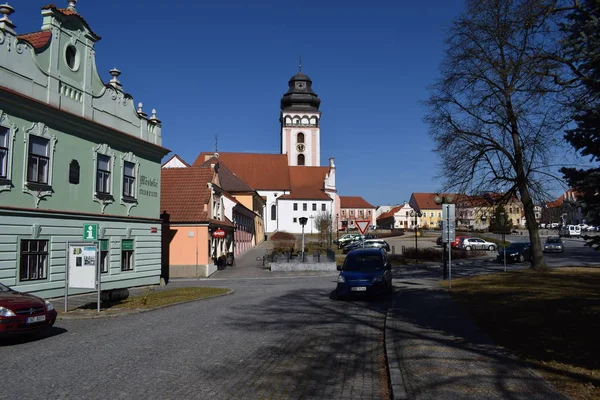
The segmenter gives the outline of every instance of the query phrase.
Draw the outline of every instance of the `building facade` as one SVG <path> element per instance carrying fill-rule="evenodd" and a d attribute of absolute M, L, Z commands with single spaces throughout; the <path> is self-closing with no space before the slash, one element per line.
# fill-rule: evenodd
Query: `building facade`
<path fill-rule="evenodd" d="M 64 10 L 51 5 L 42 8 L 43 21 L 41 31 L 23 35 L 17 34 L 9 17 L 14 10 L 7 4 L 0 6 L 3 16 L 0 20 L 0 278 L 2 282 L 21 291 L 35 293 L 45 297 L 63 296 L 65 292 L 65 280 L 68 269 L 70 244 L 85 241 L 83 226 L 89 224 L 97 226 L 95 238 L 100 250 L 98 256 L 103 290 L 159 283 L 161 274 L 160 219 L 160 161 L 169 151 L 162 147 L 161 124 L 154 110 L 149 118 L 140 104 L 136 107 L 131 96 L 125 92 L 119 80 L 120 71 L 112 69 L 110 82 L 104 84 L 96 68 L 94 45 L 100 38 L 77 12 L 72 1 Z M 84 290 L 69 290 L 74 294 Z"/>
<path fill-rule="evenodd" d="M 357 196 L 340 196 L 340 208 L 339 219 L 340 223 L 339 226 L 344 230 L 348 229 L 352 230 L 358 228 L 354 221 L 361 220 L 368 220 L 370 226 L 375 226 L 376 222 L 376 208 L 361 197 Z"/>

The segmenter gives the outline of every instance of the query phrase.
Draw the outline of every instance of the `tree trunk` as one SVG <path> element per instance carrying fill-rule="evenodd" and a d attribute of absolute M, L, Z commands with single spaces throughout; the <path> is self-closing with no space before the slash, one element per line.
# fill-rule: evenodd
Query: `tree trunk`
<path fill-rule="evenodd" d="M 530 268 L 537 271 L 544 271 L 548 269 L 543 256 L 542 247 L 539 234 L 539 230 L 537 222 L 535 218 L 535 210 L 533 201 L 529 192 L 525 184 L 519 185 L 519 189 L 526 219 L 530 242 L 530 251 L 532 259 Z"/>

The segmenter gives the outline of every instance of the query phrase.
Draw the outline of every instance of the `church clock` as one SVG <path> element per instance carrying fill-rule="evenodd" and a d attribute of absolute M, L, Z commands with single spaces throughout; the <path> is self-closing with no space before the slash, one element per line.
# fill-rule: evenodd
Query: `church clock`
<path fill-rule="evenodd" d="M 298 143 L 296 147 L 298 152 L 304 152 L 305 148 L 305 145 L 301 143 Z"/>

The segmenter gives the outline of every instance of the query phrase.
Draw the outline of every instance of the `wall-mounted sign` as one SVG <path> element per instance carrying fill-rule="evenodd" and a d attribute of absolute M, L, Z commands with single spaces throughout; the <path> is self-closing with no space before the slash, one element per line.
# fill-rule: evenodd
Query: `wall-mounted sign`
<path fill-rule="evenodd" d="M 151 233 L 157 233 L 158 230 L 157 227 L 151 227 L 150 229 Z"/>
<path fill-rule="evenodd" d="M 213 232 L 213 237 L 218 238 L 224 238 L 226 236 L 226 232 L 223 230 L 219 228 Z"/>
<path fill-rule="evenodd" d="M 98 238 L 98 225 L 96 224 L 84 224 L 83 227 L 83 234 L 82 236 L 83 240 L 97 240 Z"/>

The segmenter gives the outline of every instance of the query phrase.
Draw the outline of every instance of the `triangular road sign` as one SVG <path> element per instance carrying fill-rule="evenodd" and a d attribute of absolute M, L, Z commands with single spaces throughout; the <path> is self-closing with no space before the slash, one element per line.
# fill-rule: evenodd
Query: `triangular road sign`
<path fill-rule="evenodd" d="M 355 220 L 355 224 L 360 232 L 364 235 L 368 228 L 371 221 L 369 220 Z"/>

